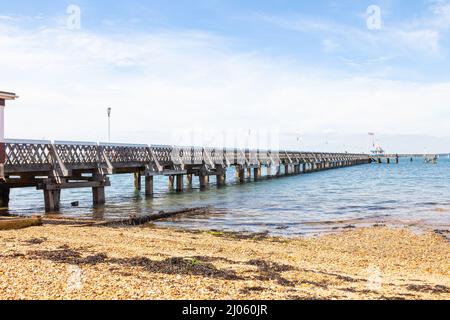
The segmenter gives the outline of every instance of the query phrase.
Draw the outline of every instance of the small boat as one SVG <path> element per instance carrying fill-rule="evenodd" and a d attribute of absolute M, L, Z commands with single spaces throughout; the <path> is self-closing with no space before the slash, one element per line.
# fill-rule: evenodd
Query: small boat
<path fill-rule="evenodd" d="M 425 155 L 424 158 L 425 163 L 436 164 L 438 160 L 438 159 L 437 155 L 433 155 L 429 154 L 431 155 Z"/>

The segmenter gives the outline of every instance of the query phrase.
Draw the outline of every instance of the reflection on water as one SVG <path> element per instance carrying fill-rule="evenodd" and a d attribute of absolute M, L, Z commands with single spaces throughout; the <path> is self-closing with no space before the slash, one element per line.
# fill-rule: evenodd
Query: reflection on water
<path fill-rule="evenodd" d="M 398 165 L 365 165 L 304 175 L 265 180 L 241 185 L 236 183 L 233 169 L 228 169 L 227 186 L 218 188 L 215 184 L 215 178 L 211 176 L 211 185 L 206 191 L 200 191 L 198 182 L 195 178 L 192 188 L 187 186 L 185 192 L 179 194 L 168 188 L 168 179 L 163 177 L 155 177 L 155 198 L 146 198 L 143 193 L 134 192 L 132 175 L 119 175 L 111 177 L 112 186 L 106 189 L 107 203 L 105 207 L 92 208 L 92 195 L 90 189 L 70 190 L 62 190 L 62 214 L 69 217 L 103 219 L 148 215 L 162 210 L 166 211 L 192 207 L 211 207 L 215 215 L 187 217 L 160 223 L 192 228 L 202 228 L 235 231 L 268 231 L 274 234 L 290 235 L 316 233 L 330 229 L 330 221 L 351 221 L 355 219 L 366 219 L 379 220 L 392 219 L 414 223 L 425 223 L 441 229 L 448 229 L 450 218 L 450 161 L 442 158 L 437 165 L 426 164 L 419 158 L 412 163 L 405 159 Z M 10 213 L 23 215 L 44 214 L 42 191 L 30 189 L 16 189 L 11 192 Z M 70 207 L 72 201 L 79 201 L 80 207 Z"/>

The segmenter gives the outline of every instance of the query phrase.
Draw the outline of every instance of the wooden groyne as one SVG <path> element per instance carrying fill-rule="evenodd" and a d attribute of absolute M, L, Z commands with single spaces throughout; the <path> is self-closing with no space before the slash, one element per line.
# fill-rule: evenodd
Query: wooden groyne
<path fill-rule="evenodd" d="M 6 140 L 4 144 L 5 154 L 5 162 L 0 184 L 0 207 L 8 207 L 10 190 L 14 188 L 35 187 L 43 192 L 46 212 L 58 212 L 60 204 L 61 190 L 75 188 L 92 188 L 93 205 L 103 205 L 105 201 L 105 187 L 110 186 L 109 174 L 134 174 L 136 190 L 141 190 L 143 179 L 145 195 L 151 197 L 153 193 L 153 181 L 155 176 L 166 176 L 173 187 L 179 192 L 183 191 L 185 183 L 192 184 L 193 176 L 198 177 L 201 189 L 206 189 L 211 176 L 215 176 L 217 185 L 225 185 L 227 169 L 234 166 L 237 180 L 243 183 L 253 176 L 253 181 L 262 177 L 262 168 L 267 167 L 267 177 L 279 177 L 287 175 L 301 174 L 370 163 L 370 156 L 363 154 L 307 152 L 239 149 L 203 147 L 184 147 L 172 146 L 92 143 L 84 142 L 62 142 L 19 140 Z"/>

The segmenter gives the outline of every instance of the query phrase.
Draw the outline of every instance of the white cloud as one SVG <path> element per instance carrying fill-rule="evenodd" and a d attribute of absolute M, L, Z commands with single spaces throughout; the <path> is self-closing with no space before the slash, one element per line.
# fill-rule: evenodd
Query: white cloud
<path fill-rule="evenodd" d="M 106 135 L 106 107 L 113 107 L 113 139 L 118 142 L 171 143 L 172 133 L 195 127 L 216 130 L 276 129 L 287 132 L 307 132 L 318 134 L 333 132 L 341 134 L 364 133 L 372 131 L 388 134 L 425 134 L 450 136 L 450 116 L 448 112 L 450 101 L 450 83 L 420 84 L 364 78 L 344 77 L 292 63 L 285 64 L 257 54 L 233 52 L 227 45 L 227 40 L 207 33 L 191 32 L 169 32 L 149 34 L 110 35 L 52 29 L 29 31 L 18 28 L 6 30 L 0 26 L 0 90 L 14 90 L 21 98 L 7 107 L 6 134 L 11 138 L 90 140 L 104 140 Z"/>
<path fill-rule="evenodd" d="M 450 26 L 450 3 L 446 1 L 438 1 L 438 2 L 434 4 L 431 6 L 431 10 L 434 15 L 434 17 L 429 21 L 429 24 L 433 25 L 438 28 L 443 29 L 448 29 Z"/>
<path fill-rule="evenodd" d="M 333 37 L 333 40 L 327 39 L 321 42 L 325 51 L 335 49 L 338 41 L 341 47 L 354 54 L 363 53 L 371 56 L 387 52 L 391 55 L 410 55 L 412 50 L 415 52 L 426 56 L 438 54 L 440 49 L 439 39 L 440 33 L 434 24 L 426 23 L 420 19 L 414 22 L 393 25 L 386 22 L 379 31 L 368 30 L 366 26 L 365 15 L 360 16 L 361 22 L 360 27 L 347 25 L 328 20 L 323 19 L 319 17 L 312 17 L 299 14 L 293 14 L 281 16 L 264 14 L 257 14 L 256 19 L 270 24 L 276 27 L 301 33 L 306 33 L 320 37 Z M 444 17 L 447 13 L 446 9 L 440 8 L 441 24 L 445 21 Z M 437 19 L 434 15 L 433 19 Z"/>
<path fill-rule="evenodd" d="M 328 53 L 332 53 L 336 51 L 339 47 L 339 44 L 336 42 L 330 39 L 324 39 L 322 42 L 322 46 L 324 51 Z"/>

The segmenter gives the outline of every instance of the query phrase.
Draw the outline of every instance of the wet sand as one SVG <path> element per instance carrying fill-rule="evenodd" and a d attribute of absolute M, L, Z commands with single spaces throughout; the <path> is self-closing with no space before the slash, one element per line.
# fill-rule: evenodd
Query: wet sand
<path fill-rule="evenodd" d="M 53 224 L 44 223 L 44 226 L 18 230 L 0 231 L 0 299 L 446 299 L 450 299 L 450 243 L 441 235 L 431 232 L 418 233 L 405 227 L 392 228 L 384 226 L 348 230 L 315 238 L 303 238 L 291 239 L 207 231 L 190 231 L 167 228 L 160 228 L 150 225 L 135 227 L 107 227 Z"/>

